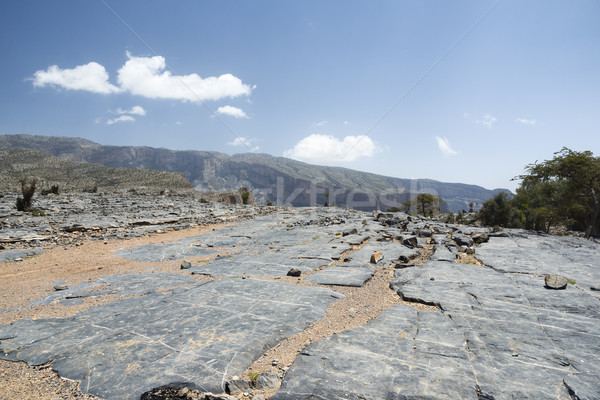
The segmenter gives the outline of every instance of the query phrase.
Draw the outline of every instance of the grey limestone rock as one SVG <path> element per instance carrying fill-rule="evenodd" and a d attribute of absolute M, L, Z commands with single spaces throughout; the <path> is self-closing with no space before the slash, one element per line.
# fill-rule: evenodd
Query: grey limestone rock
<path fill-rule="evenodd" d="M 561 290 L 566 289 L 568 283 L 567 279 L 563 276 L 559 275 L 550 274 L 546 275 L 544 280 L 545 282 L 545 286 L 550 289 Z"/>
<path fill-rule="evenodd" d="M 64 377 L 79 381 L 83 389 L 101 397 L 113 399 L 130 399 L 169 382 L 191 382 L 204 390 L 218 393 L 224 391 L 224 380 L 240 374 L 268 348 L 324 316 L 324 312 L 330 302 L 342 296 L 327 289 L 315 287 L 303 287 L 277 282 L 252 279 L 226 279 L 197 284 L 126 299 L 89 309 L 69 318 L 55 319 L 21 320 L 11 325 L 0 326 L 0 357 L 9 360 L 21 360 L 34 365 L 52 362 L 52 368 Z"/>
<path fill-rule="evenodd" d="M 341 265 L 329 267 L 305 278 L 305 280 L 316 284 L 345 286 L 362 287 L 374 274 L 375 270 L 368 265 L 346 264 L 341 264 Z"/>
<path fill-rule="evenodd" d="M 234 379 L 227 381 L 225 384 L 225 389 L 228 394 L 233 395 L 241 394 L 250 389 L 250 384 L 251 383 L 246 380 L 240 379 Z"/>
<path fill-rule="evenodd" d="M 258 389 L 269 389 L 276 388 L 281 383 L 281 379 L 275 371 L 269 371 L 262 373 L 256 378 L 255 387 Z"/>
<path fill-rule="evenodd" d="M 427 311 L 419 312 L 414 308 L 403 306 L 393 306 L 366 325 L 313 343 L 300 353 L 284 379 L 280 389 L 272 400 L 313 399 L 416 399 L 477 398 L 475 377 L 472 373 L 464 336 L 451 319 L 445 316 L 439 311 Z"/>

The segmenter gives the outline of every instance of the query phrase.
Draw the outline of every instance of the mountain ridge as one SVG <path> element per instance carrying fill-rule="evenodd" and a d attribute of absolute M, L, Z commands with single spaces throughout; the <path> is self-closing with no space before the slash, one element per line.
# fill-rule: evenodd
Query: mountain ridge
<path fill-rule="evenodd" d="M 329 203 L 360 209 L 386 209 L 392 207 L 401 207 L 402 203 L 423 192 L 439 195 L 446 203 L 449 211 L 469 210 L 469 203 L 480 203 L 507 189 L 486 189 L 478 185 L 442 182 L 429 179 L 404 179 L 357 171 L 342 167 L 319 166 L 281 157 L 277 157 L 262 153 L 240 153 L 232 155 L 213 151 L 177 150 L 144 146 L 124 146 L 102 145 L 86 139 L 69 137 L 22 135 L 0 135 L 0 148 L 21 148 L 40 151 L 71 162 L 93 163 L 115 168 L 120 167 L 178 172 L 182 172 L 197 191 L 235 190 L 244 187 L 252 189 L 256 200 L 296 206 L 311 206 Z"/>

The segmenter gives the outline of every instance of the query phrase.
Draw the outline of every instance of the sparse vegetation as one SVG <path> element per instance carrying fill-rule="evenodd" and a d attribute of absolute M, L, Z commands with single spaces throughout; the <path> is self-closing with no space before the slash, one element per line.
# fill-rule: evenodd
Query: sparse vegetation
<path fill-rule="evenodd" d="M 21 178 L 20 181 L 22 197 L 17 197 L 16 204 L 17 210 L 20 211 L 27 212 L 31 211 L 33 200 L 33 196 L 36 189 L 37 179 Z"/>
<path fill-rule="evenodd" d="M 129 168 L 117 168 L 107 167 L 99 164 L 70 162 L 35 150 L 9 149 L 0 149 L 0 190 L 11 192 L 20 191 L 20 185 L 19 178 L 24 176 L 37 177 L 37 193 L 41 193 L 41 189 L 50 187 L 50 193 L 54 185 L 61 192 L 81 191 L 95 193 L 101 190 L 106 191 L 126 189 L 133 187 L 143 187 L 147 190 L 156 193 L 163 189 L 177 192 L 192 190 L 192 186 L 182 173 L 143 169 Z"/>
<path fill-rule="evenodd" d="M 564 148 L 554 154 L 554 158 L 540 163 L 529 164 L 525 168 L 527 173 L 516 178 L 523 181 L 514 196 L 502 192 L 484 203 L 478 216 L 483 225 L 522 228 L 549 232 L 552 227 L 564 226 L 569 229 L 585 232 L 585 238 L 598 235 L 600 207 L 600 157 L 594 157 L 590 151 L 579 152 Z"/>
<path fill-rule="evenodd" d="M 246 190 L 247 191 L 242 192 L 242 194 L 241 195 L 243 204 L 248 204 L 248 201 L 250 197 L 250 192 Z"/>
<path fill-rule="evenodd" d="M 403 203 L 405 213 L 413 213 L 420 214 L 426 216 L 431 216 L 439 214 L 441 211 L 443 203 L 443 200 L 438 196 L 427 193 L 421 193 L 414 199 L 410 201 Z"/>

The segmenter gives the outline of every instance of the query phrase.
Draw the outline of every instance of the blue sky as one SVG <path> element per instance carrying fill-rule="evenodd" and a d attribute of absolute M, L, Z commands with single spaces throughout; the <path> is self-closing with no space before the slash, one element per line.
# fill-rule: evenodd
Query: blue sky
<path fill-rule="evenodd" d="M 579 1 L 289 1 L 74 1 L 3 1 L 0 8 L 0 133 L 75 136 L 110 145 L 143 145 L 176 149 L 213 150 L 230 154 L 251 151 L 289 157 L 316 164 L 335 165 L 391 176 L 468 183 L 491 188 L 517 188 L 511 178 L 523 172 L 524 165 L 549 158 L 564 146 L 600 154 L 600 1 Z"/>

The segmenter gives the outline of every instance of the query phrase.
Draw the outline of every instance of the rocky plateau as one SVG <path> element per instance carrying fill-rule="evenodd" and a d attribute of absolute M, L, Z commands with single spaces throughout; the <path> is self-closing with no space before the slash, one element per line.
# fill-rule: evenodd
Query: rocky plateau
<path fill-rule="evenodd" d="M 295 208 L 205 203 L 189 196 L 81 193 L 36 197 L 37 215 L 15 211 L 13 194 L 0 198 L 0 279 L 18 286 L 29 266 L 58 249 L 67 254 L 101 243 L 108 249 L 92 260 L 96 271 L 74 283 L 69 278 L 39 285 L 30 299 L 20 302 L 2 297 L 0 313 L 0 359 L 35 366 L 49 365 L 60 377 L 78 382 L 80 392 L 106 399 L 356 399 L 600 399 L 600 244 L 577 237 L 557 236 L 519 230 L 500 230 L 450 224 L 401 213 L 366 212 L 334 207 Z M 123 264 L 125 273 L 110 273 L 110 264 Z"/>

